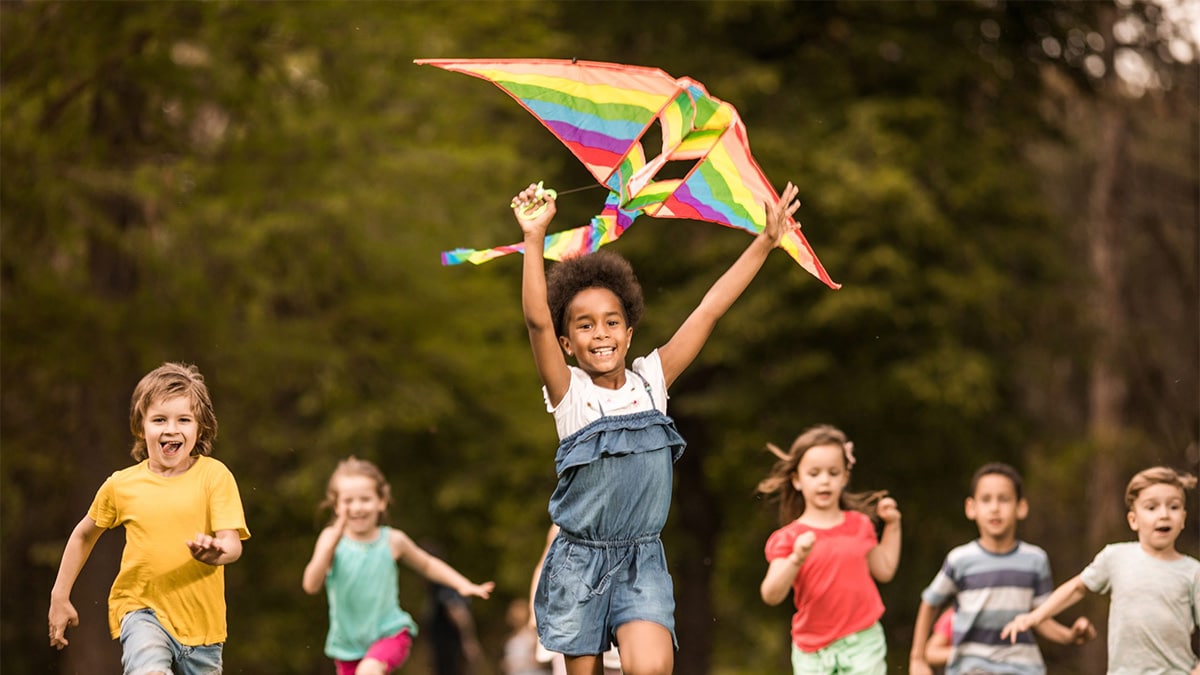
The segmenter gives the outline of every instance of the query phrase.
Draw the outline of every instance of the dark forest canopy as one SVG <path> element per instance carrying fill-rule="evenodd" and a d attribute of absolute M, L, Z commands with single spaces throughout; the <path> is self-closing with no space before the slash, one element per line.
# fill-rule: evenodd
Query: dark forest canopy
<path fill-rule="evenodd" d="M 826 421 L 846 430 L 859 448 L 853 488 L 891 490 L 904 514 L 904 549 L 897 578 L 882 588 L 891 661 L 905 664 L 917 602 L 947 549 L 974 536 L 961 508 L 969 474 L 986 460 L 1010 461 L 1026 474 L 1032 512 L 1020 533 L 1049 551 L 1057 582 L 1077 572 L 1105 542 L 1129 539 L 1121 491 L 1133 471 L 1160 462 L 1196 472 L 1200 457 L 1200 229 L 1196 47 L 1167 4 L 1006 2 L 742 2 L 0 3 L 0 295 L 3 578 L 0 669 L 13 672 L 116 672 L 119 648 L 107 636 L 103 604 L 119 560 L 120 532 L 103 537 L 74 590 L 82 621 L 62 654 L 42 646 L 48 597 L 65 540 L 106 475 L 129 464 L 128 398 L 139 376 L 167 359 L 196 363 L 206 375 L 221 426 L 215 453 L 237 476 L 253 537 L 227 575 L 229 672 L 324 673 L 325 599 L 302 594 L 299 576 L 327 514 L 315 511 L 337 459 L 352 454 L 379 462 L 393 485 L 392 522 L 474 579 L 497 581 L 495 599 L 472 604 L 490 660 L 478 672 L 497 672 L 507 601 L 524 596 L 546 532 L 555 435 L 542 401 L 519 308 L 519 258 L 444 269 L 439 251 L 519 240 L 508 198 L 537 179 L 564 190 L 589 184 L 590 176 L 539 123 L 491 84 L 411 63 L 439 57 L 569 57 L 653 66 L 697 80 L 741 112 L 756 159 L 776 187 L 797 183 L 805 234 L 842 290 L 830 291 L 777 251 L 672 391 L 671 410 L 690 447 L 676 467 L 676 500 L 664 539 L 676 585 L 680 673 L 765 673 L 787 669 L 789 608 L 764 606 L 757 594 L 775 511 L 752 496 L 773 461 L 764 444 L 786 445 L 807 425 Z M 660 345 L 745 245 L 745 234 L 709 224 L 643 219 L 613 246 L 635 265 L 649 305 L 633 351 Z M 1104 657 L 1103 636 L 1083 651 L 1044 646 L 1054 672 L 1096 672 Z M 601 190 L 585 190 L 562 198 L 557 226 L 582 224 L 601 208 Z M 401 603 L 420 620 L 427 597 L 421 579 L 402 571 Z M 1079 606 L 1103 627 L 1105 600 Z M 419 639 L 410 672 L 421 672 L 428 649 Z M 1198 550 L 1195 527 L 1180 545 Z"/>

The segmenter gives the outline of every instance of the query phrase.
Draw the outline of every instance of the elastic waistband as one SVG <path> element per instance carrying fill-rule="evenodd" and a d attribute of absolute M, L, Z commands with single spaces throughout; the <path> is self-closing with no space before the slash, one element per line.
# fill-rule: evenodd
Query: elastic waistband
<path fill-rule="evenodd" d="M 660 533 L 653 533 L 624 539 L 614 540 L 601 540 L 586 538 L 560 529 L 558 536 L 569 542 L 585 546 L 596 548 L 613 548 L 650 543 L 659 541 L 660 537 Z"/>

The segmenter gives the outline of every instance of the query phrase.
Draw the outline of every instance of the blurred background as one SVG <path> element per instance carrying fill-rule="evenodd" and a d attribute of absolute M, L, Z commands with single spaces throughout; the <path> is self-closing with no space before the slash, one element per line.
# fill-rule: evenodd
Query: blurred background
<path fill-rule="evenodd" d="M 470 603 L 483 652 L 471 673 L 498 674 L 508 601 L 524 597 L 544 542 L 556 436 L 543 407 L 519 306 L 519 256 L 479 266 L 441 267 L 439 251 L 520 241 L 507 203 L 520 188 L 539 179 L 562 191 L 592 183 L 584 168 L 533 118 L 491 84 L 411 62 L 434 57 L 569 57 L 652 66 L 695 79 L 741 112 L 755 157 L 774 186 L 799 185 L 804 233 L 841 290 L 830 290 L 777 252 L 673 389 L 671 411 L 690 446 L 676 468 L 676 498 L 664 539 L 676 585 L 680 674 L 788 673 L 789 604 L 767 608 L 757 594 L 776 511 L 752 494 L 773 461 L 764 444 L 785 445 L 811 423 L 835 423 L 857 442 L 854 489 L 890 489 L 904 513 L 904 552 L 896 579 L 882 588 L 892 668 L 904 672 L 919 595 L 950 548 L 976 536 L 962 509 L 970 473 L 987 460 L 1009 461 L 1024 473 L 1031 509 L 1019 536 L 1048 550 L 1057 583 L 1077 573 L 1105 543 L 1128 539 L 1123 490 L 1134 471 L 1159 463 L 1196 472 L 1200 457 L 1200 281 L 1197 5 L 1183 2 L 745 2 L 0 2 L 0 340 L 1 670 L 7 673 L 119 673 L 119 646 L 107 636 L 104 605 L 124 541 L 119 530 L 103 536 L 73 591 L 82 622 L 61 654 L 44 645 L 48 598 L 65 540 L 107 474 L 129 465 L 128 398 L 141 375 L 168 359 L 196 363 L 207 378 L 221 428 L 214 452 L 237 476 L 253 537 L 227 575 L 226 673 L 333 674 L 323 650 L 326 599 L 301 593 L 300 575 L 327 515 L 316 512 L 330 471 L 350 453 L 379 463 L 393 484 L 392 522 L 476 581 L 496 580 L 494 598 Z M 665 341 L 749 240 L 744 233 L 704 223 L 643 218 L 614 245 L 638 270 L 649 310 L 633 347 L 640 354 Z M 1052 673 L 1103 673 L 1107 596 L 1065 612 L 1091 616 L 1102 636 L 1084 649 L 1042 645 Z M 430 673 L 432 594 L 421 578 L 401 568 L 402 605 L 426 626 L 403 673 Z M 603 190 L 587 190 L 561 198 L 557 228 L 582 224 L 601 209 Z M 1194 491 L 1181 550 L 1197 556 L 1200 511 Z"/>

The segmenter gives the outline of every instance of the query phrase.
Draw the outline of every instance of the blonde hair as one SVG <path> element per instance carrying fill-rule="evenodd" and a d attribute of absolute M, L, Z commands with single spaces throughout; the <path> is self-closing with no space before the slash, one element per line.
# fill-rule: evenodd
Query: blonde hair
<path fill-rule="evenodd" d="M 337 504 L 338 494 L 336 487 L 338 478 L 345 476 L 360 476 L 368 478 L 374 481 L 376 485 L 376 493 L 384 503 L 385 507 L 380 517 L 380 522 L 385 522 L 387 518 L 386 506 L 391 504 L 391 488 L 383 473 L 376 464 L 367 460 L 362 460 L 352 455 L 340 461 L 328 480 L 325 498 L 318 506 L 318 511 L 333 507 Z"/>
<path fill-rule="evenodd" d="M 811 427 L 800 434 L 786 453 L 768 442 L 767 447 L 778 459 L 767 476 L 756 486 L 756 493 L 779 502 L 779 523 L 783 525 L 800 517 L 807 507 L 802 493 L 794 487 L 793 480 L 804 454 L 813 447 L 832 445 L 842 449 L 843 464 L 848 475 L 854 465 L 853 444 L 841 430 L 826 424 Z M 839 498 L 839 509 L 861 511 L 874 519 L 877 502 L 887 495 L 887 491 L 873 491 L 854 493 L 843 490 Z"/>
<path fill-rule="evenodd" d="M 1127 487 L 1125 494 L 1125 502 L 1128 509 L 1132 510 L 1136 499 L 1142 491 L 1156 484 L 1164 484 L 1174 486 L 1182 492 L 1186 490 L 1195 488 L 1197 484 L 1197 478 L 1189 473 L 1177 471 L 1168 467 L 1158 466 L 1143 470 L 1134 475 Z"/>
<path fill-rule="evenodd" d="M 152 403 L 182 396 L 189 398 L 198 427 L 196 443 L 190 454 L 194 456 L 211 455 L 218 430 L 218 424 L 207 387 L 197 367 L 193 365 L 174 362 L 167 362 L 143 376 L 133 391 L 130 407 L 130 429 L 134 437 L 134 443 L 130 453 L 135 461 L 146 460 L 149 455 L 144 434 L 144 420 L 146 411 Z"/>

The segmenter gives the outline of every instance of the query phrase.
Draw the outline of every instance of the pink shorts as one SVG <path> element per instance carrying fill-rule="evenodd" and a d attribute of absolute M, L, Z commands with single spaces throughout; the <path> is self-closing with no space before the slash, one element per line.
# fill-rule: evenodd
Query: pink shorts
<path fill-rule="evenodd" d="M 407 660 L 412 644 L 412 638 L 407 628 L 394 635 L 378 640 L 369 648 L 363 658 L 370 658 L 385 663 L 388 672 L 397 669 Z M 356 669 L 361 660 L 343 661 L 335 660 L 338 675 L 354 675 Z"/>

